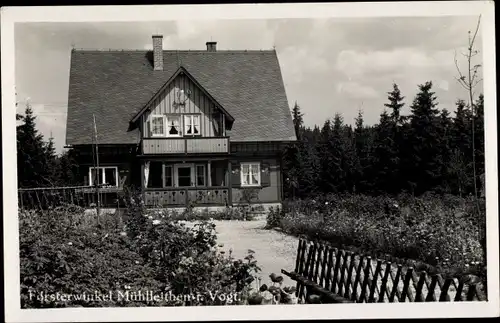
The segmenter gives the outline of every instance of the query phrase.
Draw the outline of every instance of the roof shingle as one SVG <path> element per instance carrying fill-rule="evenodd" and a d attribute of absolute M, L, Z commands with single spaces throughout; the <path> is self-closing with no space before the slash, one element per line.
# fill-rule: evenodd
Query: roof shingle
<path fill-rule="evenodd" d="M 139 142 L 140 135 L 137 129 L 129 130 L 130 121 L 136 113 L 140 111 L 177 70 L 180 65 L 184 66 L 190 73 L 235 119 L 230 135 L 231 141 L 279 141 L 296 140 L 291 114 L 289 109 L 278 59 L 275 51 L 164 51 L 164 71 L 154 71 L 152 65 L 152 51 L 98 51 L 72 50 L 71 60 L 66 141 L 67 145 L 92 144 L 93 122 L 94 114 L 98 131 L 98 140 L 100 144 L 130 144 Z"/>

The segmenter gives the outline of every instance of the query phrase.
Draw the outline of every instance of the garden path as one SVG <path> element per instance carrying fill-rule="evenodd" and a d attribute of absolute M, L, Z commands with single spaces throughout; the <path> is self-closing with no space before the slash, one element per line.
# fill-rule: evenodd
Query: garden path
<path fill-rule="evenodd" d="M 284 234 L 275 230 L 265 230 L 266 221 L 264 218 L 252 221 L 213 221 L 216 225 L 217 238 L 218 243 L 223 245 L 222 249 L 228 252 L 231 248 L 233 257 L 239 259 L 243 259 L 247 254 L 248 248 L 255 252 L 254 256 L 261 271 L 259 275 L 262 279 L 261 284 L 267 283 L 268 287 L 271 283 L 269 276 L 272 272 L 285 278 L 282 286 L 295 286 L 295 282 L 288 277 L 281 274 L 281 268 L 289 271 L 293 271 L 295 267 L 296 254 L 299 240 L 298 238 Z"/>

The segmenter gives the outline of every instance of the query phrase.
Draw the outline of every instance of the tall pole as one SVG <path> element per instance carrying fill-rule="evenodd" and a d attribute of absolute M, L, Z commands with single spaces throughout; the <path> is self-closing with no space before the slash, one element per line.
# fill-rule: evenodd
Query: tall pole
<path fill-rule="evenodd" d="M 93 119 L 95 136 L 95 140 L 96 146 L 95 145 L 96 157 L 96 175 L 97 179 L 96 184 L 97 203 L 96 207 L 97 215 L 97 221 L 99 224 L 100 208 L 100 194 L 99 187 L 100 183 L 99 168 L 99 162 L 98 143 L 97 128 L 96 123 L 95 114 L 93 114 Z"/>

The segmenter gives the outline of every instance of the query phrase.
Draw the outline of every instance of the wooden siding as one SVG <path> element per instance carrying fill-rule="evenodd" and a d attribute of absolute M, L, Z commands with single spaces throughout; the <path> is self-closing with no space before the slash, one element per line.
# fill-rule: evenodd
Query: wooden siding
<path fill-rule="evenodd" d="M 256 159 L 238 159 L 238 163 L 250 161 L 258 161 L 269 164 L 270 170 L 270 185 L 266 187 L 258 188 L 258 201 L 255 203 L 268 203 L 281 201 L 280 191 L 281 181 L 281 170 L 278 162 L 276 159 L 254 160 Z M 233 203 L 238 203 L 241 198 L 242 194 L 242 188 L 232 188 L 232 199 Z"/>
<path fill-rule="evenodd" d="M 144 138 L 142 144 L 143 154 L 181 154 L 188 153 L 186 154 L 201 153 L 228 153 L 229 149 L 229 138 Z"/>
<path fill-rule="evenodd" d="M 193 138 L 186 140 L 186 147 L 187 153 L 228 153 L 229 139 L 227 138 Z"/>
<path fill-rule="evenodd" d="M 164 92 L 152 103 L 151 110 L 142 116 L 142 130 L 143 137 L 149 137 L 149 129 L 147 122 L 149 115 L 188 114 L 201 114 L 200 123 L 202 137 L 212 137 L 216 136 L 214 129 L 213 114 L 215 111 L 215 105 L 189 78 L 184 75 L 179 75 L 174 79 L 172 83 L 168 85 Z M 177 97 L 177 91 L 184 90 L 186 94 L 189 90 L 191 94 L 184 105 L 176 105 Z M 184 132 L 183 117 L 181 123 L 182 132 Z"/>
<path fill-rule="evenodd" d="M 167 153 L 178 154 L 185 153 L 185 139 L 181 138 L 168 138 L 170 139 L 162 138 L 157 139 L 143 139 L 143 154 L 163 154 Z"/>

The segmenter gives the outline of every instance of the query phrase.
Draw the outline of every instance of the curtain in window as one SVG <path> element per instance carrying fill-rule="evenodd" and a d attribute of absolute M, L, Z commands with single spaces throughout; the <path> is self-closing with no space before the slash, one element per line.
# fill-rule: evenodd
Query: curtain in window
<path fill-rule="evenodd" d="M 220 130 L 221 126 L 220 120 L 220 115 L 217 111 L 217 113 L 213 113 L 212 116 L 213 123 L 213 128 L 215 136 L 219 136 L 222 134 Z"/>
<path fill-rule="evenodd" d="M 251 172 L 252 182 L 249 184 L 258 184 L 259 166 L 257 165 L 251 165 Z"/>
<path fill-rule="evenodd" d="M 189 115 L 184 117 L 185 134 L 192 135 L 199 134 L 200 132 L 200 116 L 198 115 Z"/>
<path fill-rule="evenodd" d="M 199 134 L 200 132 L 200 116 L 193 116 L 193 126 L 194 130 L 193 134 Z"/>
<path fill-rule="evenodd" d="M 168 121 L 168 133 L 171 135 L 175 135 L 179 134 L 180 130 L 180 125 L 179 118 L 174 118 L 170 117 Z"/>
<path fill-rule="evenodd" d="M 150 162 L 148 161 L 146 161 L 144 165 L 144 187 L 146 188 L 148 187 L 149 173 Z"/>
<path fill-rule="evenodd" d="M 250 169 L 249 165 L 242 165 L 242 184 L 246 185 L 250 183 Z"/>
<path fill-rule="evenodd" d="M 184 120 L 185 134 L 191 134 L 192 128 L 191 120 L 191 116 L 184 116 Z"/>
<path fill-rule="evenodd" d="M 164 128 L 163 117 L 152 117 L 151 126 L 151 130 L 152 134 L 163 134 L 164 132 Z"/>

